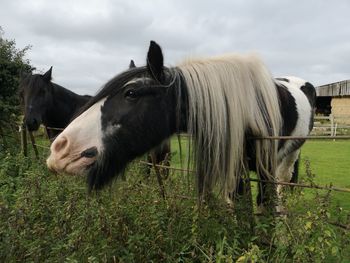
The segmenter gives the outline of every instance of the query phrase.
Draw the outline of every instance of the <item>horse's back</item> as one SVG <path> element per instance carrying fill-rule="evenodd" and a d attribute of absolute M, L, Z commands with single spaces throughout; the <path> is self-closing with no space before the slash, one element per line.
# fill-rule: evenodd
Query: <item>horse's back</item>
<path fill-rule="evenodd" d="M 309 82 L 305 80 L 298 77 L 292 76 L 286 76 L 288 77 L 276 78 L 276 82 L 284 84 L 284 85 L 289 89 L 293 88 L 301 90 L 307 98 L 312 108 L 313 107 L 314 107 L 316 100 L 316 91 L 314 86 Z"/>
<path fill-rule="evenodd" d="M 305 136 L 309 133 L 312 128 L 313 121 L 314 107 L 316 99 L 316 92 L 314 86 L 310 83 L 300 78 L 296 77 L 284 77 L 282 78 L 276 78 L 276 84 L 285 88 L 291 96 L 288 100 L 294 100 L 295 110 L 297 114 L 296 126 L 292 132 L 294 136 Z M 281 101 L 281 105 L 282 111 L 285 104 L 289 104 L 284 101 Z M 306 129 L 304 124 L 308 124 Z M 290 134 L 284 134 L 287 135 L 292 135 Z"/>

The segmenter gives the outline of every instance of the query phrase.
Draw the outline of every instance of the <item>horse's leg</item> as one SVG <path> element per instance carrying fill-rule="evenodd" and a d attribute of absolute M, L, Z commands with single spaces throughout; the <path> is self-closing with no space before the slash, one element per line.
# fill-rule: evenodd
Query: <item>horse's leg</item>
<path fill-rule="evenodd" d="M 50 130 L 45 126 L 44 125 L 47 137 L 50 141 L 51 143 L 52 141 L 51 142 Z"/>
<path fill-rule="evenodd" d="M 292 177 L 290 181 L 292 183 L 298 183 L 299 171 L 299 167 L 300 155 L 300 151 L 297 159 L 294 164 L 293 172 L 292 173 Z M 295 189 L 294 188 L 294 186 L 290 186 L 291 190 Z"/>
<path fill-rule="evenodd" d="M 151 158 L 153 166 L 154 167 L 157 178 L 158 183 L 160 188 L 160 193 L 163 199 L 165 199 L 165 190 L 161 174 L 160 173 L 160 168 L 156 166 L 157 164 L 157 158 L 154 150 L 148 155 L 152 156 L 149 158 Z"/>
<path fill-rule="evenodd" d="M 170 154 L 171 150 L 170 143 L 170 139 L 164 141 L 163 142 L 152 150 L 148 156 L 148 161 L 152 163 L 158 164 L 162 164 L 166 166 L 170 166 Z M 167 169 L 161 169 L 166 171 L 162 174 L 165 175 L 167 177 L 169 173 L 169 170 Z M 148 175 L 150 172 L 150 170 L 148 170 L 147 173 Z"/>
<path fill-rule="evenodd" d="M 161 150 L 161 145 L 158 145 L 150 151 L 147 155 L 147 162 L 152 164 L 153 166 L 157 164 L 159 164 L 159 153 Z M 152 166 L 148 165 L 147 164 L 146 170 L 146 174 L 149 175 L 150 175 Z"/>
<path fill-rule="evenodd" d="M 298 161 L 300 152 L 300 148 L 288 155 L 282 160 L 277 169 L 276 176 L 278 181 L 281 182 L 290 182 L 294 180 L 297 180 L 298 170 Z M 283 207 L 281 203 L 283 187 L 282 185 L 278 185 L 277 188 L 278 199 L 279 203 L 277 207 L 277 212 L 283 211 Z"/>
<path fill-rule="evenodd" d="M 257 205 L 258 209 L 258 211 L 260 214 L 263 210 L 263 205 L 264 201 L 263 197 L 264 197 L 263 193 L 265 192 L 264 190 L 266 187 L 266 183 L 264 182 L 258 182 L 257 184 L 258 188 L 258 192 L 256 200 Z"/>
<path fill-rule="evenodd" d="M 161 150 L 158 157 L 159 162 L 166 166 L 170 166 L 171 152 L 171 144 L 170 139 L 166 139 L 161 145 Z M 169 173 L 169 169 L 165 169 L 167 168 L 163 169 L 163 175 L 164 177 L 168 177 Z"/>
<path fill-rule="evenodd" d="M 259 182 L 258 185 L 257 206 L 258 213 L 274 213 L 276 209 L 276 197 L 277 199 L 276 185 L 272 183 L 268 183 L 267 181 L 271 181 L 270 177 L 263 172 L 259 172 L 259 179 L 263 182 Z"/>

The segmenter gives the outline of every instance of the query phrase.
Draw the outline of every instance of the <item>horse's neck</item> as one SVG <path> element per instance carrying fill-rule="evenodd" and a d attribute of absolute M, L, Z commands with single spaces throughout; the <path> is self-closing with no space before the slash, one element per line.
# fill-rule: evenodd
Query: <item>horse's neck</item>
<path fill-rule="evenodd" d="M 63 128 L 67 126 L 76 112 L 78 111 L 80 107 L 86 103 L 89 98 L 85 96 L 78 95 L 59 86 L 59 85 L 54 84 L 54 92 L 52 100 L 52 104 L 47 109 L 46 116 L 44 124 L 46 126 L 52 127 Z"/>

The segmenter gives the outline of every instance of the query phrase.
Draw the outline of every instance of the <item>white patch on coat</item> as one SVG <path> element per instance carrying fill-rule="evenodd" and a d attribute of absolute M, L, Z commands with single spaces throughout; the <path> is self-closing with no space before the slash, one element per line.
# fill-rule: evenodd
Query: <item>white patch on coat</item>
<path fill-rule="evenodd" d="M 300 88 L 305 85 L 306 81 L 300 78 L 294 77 L 282 77 L 289 80 L 289 82 L 282 81 L 278 80 L 276 81 L 283 84 L 288 90 L 292 96 L 295 100 L 297 113 L 298 113 L 298 119 L 295 128 L 289 136 L 307 136 L 309 133 L 309 127 L 311 118 L 312 110 L 309 101 L 304 93 Z M 294 142 L 293 140 L 287 140 L 283 147 L 280 150 L 278 154 L 280 159 L 284 157 L 286 153 L 288 153 Z"/>
<path fill-rule="evenodd" d="M 120 129 L 121 129 L 122 125 L 120 124 L 114 124 L 108 123 L 108 124 L 104 132 L 104 137 L 108 136 L 112 136 L 113 135 Z"/>
<path fill-rule="evenodd" d="M 148 80 L 151 81 L 152 79 L 144 77 L 138 77 L 140 78 L 136 78 L 131 80 L 126 83 L 123 87 L 125 87 L 129 85 L 134 84 L 138 82 L 140 82 L 144 83 Z"/>

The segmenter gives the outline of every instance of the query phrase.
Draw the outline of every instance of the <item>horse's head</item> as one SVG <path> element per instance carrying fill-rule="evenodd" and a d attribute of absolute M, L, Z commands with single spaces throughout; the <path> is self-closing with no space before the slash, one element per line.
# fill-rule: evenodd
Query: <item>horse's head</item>
<path fill-rule="evenodd" d="M 51 92 L 52 86 L 51 82 L 52 66 L 44 75 L 38 74 L 31 74 L 25 75 L 21 77 L 20 86 L 20 93 L 21 99 L 24 109 L 24 122 L 28 129 L 28 130 L 32 131 L 37 130 L 45 117 L 47 109 L 51 102 Z"/>
<path fill-rule="evenodd" d="M 84 108 L 79 116 L 69 124 L 66 128 L 56 139 L 51 146 L 51 154 L 47 160 L 48 167 L 53 170 L 73 174 L 88 173 L 88 181 L 90 189 L 98 189 L 110 181 L 114 176 L 123 171 L 128 162 L 145 153 L 162 142 L 166 138 L 170 136 L 175 130 L 175 114 L 176 108 L 172 89 L 164 84 L 171 82 L 169 70 L 164 69 L 162 52 L 160 48 L 155 42 L 151 42 L 147 57 L 147 67 L 136 67 L 132 65 L 130 69 L 109 81 L 105 86 Z"/>

